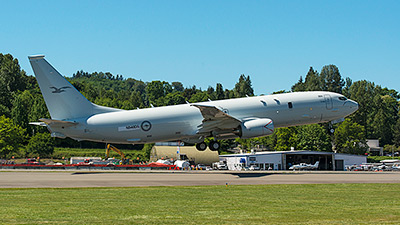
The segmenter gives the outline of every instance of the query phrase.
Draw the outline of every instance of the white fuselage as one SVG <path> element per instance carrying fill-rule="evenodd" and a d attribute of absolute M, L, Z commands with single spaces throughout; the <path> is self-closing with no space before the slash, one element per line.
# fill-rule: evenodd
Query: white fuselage
<path fill-rule="evenodd" d="M 178 105 L 133 110 L 103 113 L 90 116 L 86 118 L 75 119 L 74 122 L 78 122 L 77 126 L 61 127 L 62 126 L 51 127 L 52 132 L 60 133 L 72 138 L 79 140 L 86 140 L 111 143 L 148 143 L 179 140 L 194 143 L 198 143 L 204 139 L 203 135 L 198 134 L 198 128 L 204 119 L 199 109 L 190 104 Z M 351 100 L 346 99 L 341 95 L 336 93 L 319 91 L 321 92 L 299 92 L 271 95 L 223 100 L 195 103 L 198 105 L 203 105 L 214 106 L 227 114 L 244 122 L 249 120 L 256 119 L 267 118 L 272 120 L 275 128 L 326 122 L 340 119 L 352 113 L 358 109 L 358 104 Z"/>

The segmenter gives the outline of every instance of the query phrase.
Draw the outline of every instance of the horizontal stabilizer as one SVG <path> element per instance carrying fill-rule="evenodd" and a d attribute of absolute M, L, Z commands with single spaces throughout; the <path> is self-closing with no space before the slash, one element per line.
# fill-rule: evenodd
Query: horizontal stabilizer
<path fill-rule="evenodd" d="M 41 118 L 43 119 L 38 119 L 41 121 L 50 126 L 62 126 L 67 127 L 76 126 L 78 123 L 77 122 L 65 121 L 49 119 L 47 119 Z"/>
<path fill-rule="evenodd" d="M 39 126 L 47 126 L 46 123 L 42 122 L 31 122 L 28 124 L 32 125 Z"/>

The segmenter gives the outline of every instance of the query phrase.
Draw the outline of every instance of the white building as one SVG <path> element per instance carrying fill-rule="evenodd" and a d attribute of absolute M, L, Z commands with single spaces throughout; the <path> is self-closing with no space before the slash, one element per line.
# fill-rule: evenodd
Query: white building
<path fill-rule="evenodd" d="M 383 147 L 380 147 L 379 144 L 379 140 L 377 139 L 367 139 L 368 151 L 371 155 L 376 155 L 383 156 Z"/>
<path fill-rule="evenodd" d="M 304 151 L 281 151 L 279 152 L 260 152 L 240 154 L 224 155 L 220 155 L 220 161 L 225 161 L 229 170 L 241 170 L 245 167 L 251 167 L 258 168 L 261 170 L 266 170 L 270 169 L 275 170 L 287 170 L 292 165 L 303 163 L 313 164 L 319 160 L 319 170 L 344 170 L 346 165 L 362 164 L 367 162 L 366 156 L 343 154 L 336 154 L 332 152 Z"/>

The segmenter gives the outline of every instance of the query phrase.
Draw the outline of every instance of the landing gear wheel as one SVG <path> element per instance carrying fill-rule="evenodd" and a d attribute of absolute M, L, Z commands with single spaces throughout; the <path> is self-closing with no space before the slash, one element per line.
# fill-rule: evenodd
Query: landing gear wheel
<path fill-rule="evenodd" d="M 215 151 L 219 150 L 220 146 L 220 143 L 217 141 L 210 141 L 209 146 L 210 150 Z"/>
<path fill-rule="evenodd" d="M 196 144 L 196 149 L 200 151 L 204 151 L 207 147 L 206 143 L 205 142 L 201 142 L 201 143 Z"/>

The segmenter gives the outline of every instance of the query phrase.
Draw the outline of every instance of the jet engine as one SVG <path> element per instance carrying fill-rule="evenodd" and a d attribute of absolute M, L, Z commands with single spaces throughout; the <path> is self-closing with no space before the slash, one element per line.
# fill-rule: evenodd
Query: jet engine
<path fill-rule="evenodd" d="M 240 127 L 238 136 L 241 138 L 245 139 L 258 137 L 265 136 L 273 134 L 274 130 L 273 122 L 271 119 L 263 118 L 261 119 L 254 119 L 247 121 L 243 122 Z"/>

